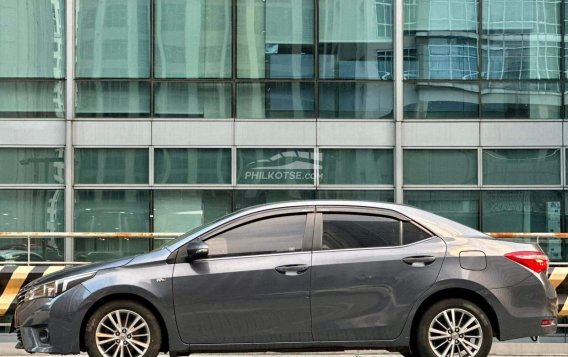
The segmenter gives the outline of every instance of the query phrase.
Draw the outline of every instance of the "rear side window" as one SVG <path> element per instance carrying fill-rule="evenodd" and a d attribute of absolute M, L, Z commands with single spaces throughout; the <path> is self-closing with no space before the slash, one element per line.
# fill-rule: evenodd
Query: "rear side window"
<path fill-rule="evenodd" d="M 393 218 L 380 216 L 359 214 L 323 214 L 323 221 L 322 244 L 322 250 L 348 249 L 401 246 L 399 245 L 413 243 L 430 237 L 431 235 L 409 222 L 403 222 Z"/>
<path fill-rule="evenodd" d="M 209 257 L 220 257 L 250 255 L 291 252 L 302 250 L 306 220 L 306 214 L 292 215 L 273 217 L 263 219 L 242 225 L 224 232 L 206 241 L 209 248 Z"/>

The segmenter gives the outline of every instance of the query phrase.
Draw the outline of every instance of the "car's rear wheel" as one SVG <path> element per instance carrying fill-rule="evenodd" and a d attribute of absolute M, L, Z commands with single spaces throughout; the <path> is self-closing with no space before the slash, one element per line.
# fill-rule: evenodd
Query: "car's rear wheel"
<path fill-rule="evenodd" d="M 419 357 L 484 357 L 488 355 L 492 344 L 493 333 L 491 324 L 487 316 L 481 308 L 469 301 L 455 298 L 443 300 L 434 304 L 427 309 L 422 316 L 416 331 L 414 351 Z"/>
<path fill-rule="evenodd" d="M 154 357 L 158 355 L 161 344 L 161 333 L 158 321 L 152 312 L 141 304 L 131 301 L 122 300 L 110 302 L 97 309 L 87 322 L 85 333 L 85 343 L 89 357 Z"/>

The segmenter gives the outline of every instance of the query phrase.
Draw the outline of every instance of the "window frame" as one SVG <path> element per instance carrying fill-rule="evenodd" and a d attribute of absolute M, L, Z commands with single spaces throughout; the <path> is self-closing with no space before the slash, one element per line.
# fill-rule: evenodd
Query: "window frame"
<path fill-rule="evenodd" d="M 437 237 L 437 235 L 422 225 L 414 221 L 408 217 L 398 212 L 386 209 L 377 209 L 361 207 L 322 206 L 316 207 L 315 224 L 313 238 L 313 252 L 327 252 L 350 251 L 382 249 L 395 249 L 421 243 L 427 240 Z M 375 216 L 398 220 L 401 225 L 401 236 L 402 234 L 402 223 L 410 223 L 426 233 L 430 234 L 429 238 L 419 241 L 411 243 L 392 246 L 385 246 L 357 248 L 335 249 L 322 249 L 323 231 L 323 213 L 349 214 Z"/>
<path fill-rule="evenodd" d="M 294 254 L 311 252 L 313 239 L 315 230 L 314 228 L 315 218 L 315 206 L 306 206 L 304 207 L 295 207 L 280 209 L 273 209 L 266 211 L 252 213 L 243 217 L 236 218 L 236 219 L 207 232 L 200 236 L 193 239 L 182 246 L 177 251 L 177 255 L 175 263 L 184 263 L 188 264 L 187 259 L 187 246 L 190 242 L 194 242 L 200 240 L 206 243 L 208 240 L 228 231 L 250 223 L 267 219 L 293 215 L 306 215 L 306 221 L 304 231 L 304 235 L 302 241 L 302 246 L 301 250 L 290 252 L 283 252 L 252 254 L 244 254 L 215 257 L 206 257 L 197 261 L 213 261 L 220 260 L 270 256 Z"/>

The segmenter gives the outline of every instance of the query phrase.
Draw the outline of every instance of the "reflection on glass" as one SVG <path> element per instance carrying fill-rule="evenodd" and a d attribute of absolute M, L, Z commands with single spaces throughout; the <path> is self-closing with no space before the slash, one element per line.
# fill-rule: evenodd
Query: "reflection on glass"
<path fill-rule="evenodd" d="M 77 22 L 76 59 L 76 77 L 91 78 L 148 78 L 150 74 L 150 1 L 146 0 L 108 0 L 104 1 L 82 0 L 77 0 L 76 9 Z"/>
<path fill-rule="evenodd" d="M 394 202 L 394 191 L 390 190 L 316 190 L 317 199 L 359 200 L 381 202 Z"/>
<path fill-rule="evenodd" d="M 154 110 L 156 117 L 193 118 L 231 118 L 231 101 L 232 95 L 230 83 L 194 83 L 174 82 L 170 83 L 158 82 L 154 86 L 155 96 Z"/>
<path fill-rule="evenodd" d="M 414 150 L 404 150 L 404 176 L 403 180 L 404 184 L 443 185 L 477 185 L 478 178 L 477 171 L 477 150 Z"/>
<path fill-rule="evenodd" d="M 161 78 L 227 78 L 231 76 L 231 0 L 162 0 L 155 3 L 156 19 L 155 37 L 154 68 L 155 76 Z"/>
<path fill-rule="evenodd" d="M 63 118 L 65 111 L 65 94 L 64 83 L 60 81 L 0 81 L 0 118 L 43 118 L 47 117 L 58 118 Z"/>
<path fill-rule="evenodd" d="M 382 118 L 393 118 L 393 86 L 391 82 L 382 83 L 369 82 L 365 83 L 345 82 L 333 83 L 320 82 L 319 97 L 319 117 L 324 118 L 340 118 L 344 119 L 357 118 L 369 119 Z"/>
<path fill-rule="evenodd" d="M 149 228 L 149 192 L 145 190 L 75 190 L 74 228 L 76 232 L 147 232 Z M 75 260 L 80 261 L 98 261 L 147 252 L 151 248 L 149 239 L 132 237 L 127 239 L 107 239 L 95 238 L 79 239 L 75 241 Z"/>
<path fill-rule="evenodd" d="M 238 0 L 237 5 L 237 73 L 239 78 L 312 78 L 314 73 L 313 48 L 313 29 L 314 5 L 312 0 Z"/>
<path fill-rule="evenodd" d="M 175 148 L 161 149 L 157 148 L 154 150 L 155 174 L 155 183 L 160 184 L 231 184 L 231 149 L 195 149 Z"/>
<path fill-rule="evenodd" d="M 297 82 L 295 83 L 242 83 L 237 85 L 237 118 L 261 119 L 262 118 L 296 118 L 298 119 L 314 117 L 314 83 Z"/>
<path fill-rule="evenodd" d="M 0 190 L 0 231 L 9 232 L 57 232 L 64 231 L 64 190 L 42 190 L 38 189 L 30 190 L 10 190 Z"/>
<path fill-rule="evenodd" d="M 0 184 L 64 184 L 64 148 L 0 148 Z"/>
<path fill-rule="evenodd" d="M 498 0 L 483 0 L 482 5 L 483 24 L 482 51 L 484 72 L 483 77 L 487 79 L 509 79 L 513 80 L 528 79 L 555 79 L 560 77 L 560 44 L 561 40 L 560 9 L 561 0 L 524 0 L 520 1 Z"/>
<path fill-rule="evenodd" d="M 104 148 L 106 149 L 75 149 L 75 183 L 84 184 L 109 184 L 113 183 L 120 184 L 128 183 L 133 184 L 148 184 L 148 168 L 149 162 L 147 149 Z"/>
<path fill-rule="evenodd" d="M 315 198 L 315 191 L 311 190 L 234 190 L 235 200 L 235 210 L 243 209 L 244 208 L 261 204 L 268 203 L 301 200 L 311 200 Z"/>
<path fill-rule="evenodd" d="M 150 87 L 149 83 L 143 82 L 113 82 L 109 81 L 99 82 L 87 82 L 81 81 L 77 83 L 77 93 L 76 116 L 79 117 L 145 117 L 149 116 L 150 108 Z"/>
<path fill-rule="evenodd" d="M 482 118 L 508 118 L 531 119 L 552 119 L 561 117 L 561 99 L 560 84 L 557 82 L 489 82 L 483 84 L 482 91 Z"/>
<path fill-rule="evenodd" d="M 237 184 L 305 184 L 314 185 L 314 152 L 310 149 L 295 149 L 287 148 L 285 149 L 238 149 L 237 154 Z"/>
<path fill-rule="evenodd" d="M 560 184 L 560 149 L 483 149 L 483 185 L 556 185 Z"/>
<path fill-rule="evenodd" d="M 319 0 L 319 57 L 320 78 L 347 78 L 382 79 L 387 80 L 392 79 L 393 68 L 392 15 L 393 11 L 392 0 Z"/>
<path fill-rule="evenodd" d="M 516 191 L 489 191 L 483 192 L 482 198 L 483 206 L 483 232 L 560 232 L 560 213 L 561 191 Z"/>
<path fill-rule="evenodd" d="M 394 171 L 393 153 L 392 149 L 320 149 L 321 161 L 321 165 L 320 184 L 371 185 L 389 185 L 393 184 L 394 178 L 393 169 Z"/>
<path fill-rule="evenodd" d="M 24 77 L 61 78 L 65 77 L 65 0 L 2 0 L 0 7 L 0 23 L 2 27 L 0 31 L 0 77 L 20 78 Z"/>
<path fill-rule="evenodd" d="M 404 203 L 439 215 L 463 224 L 475 229 L 479 229 L 479 214 L 480 196 L 479 191 L 408 191 L 404 190 Z"/>
<path fill-rule="evenodd" d="M 477 14 L 478 2 L 474 0 L 405 0 L 405 54 L 404 69 L 405 79 L 439 79 L 470 80 L 477 79 L 478 75 L 477 34 Z"/>
<path fill-rule="evenodd" d="M 477 83 L 467 82 L 456 82 L 452 83 L 436 82 L 420 82 L 416 83 L 404 83 L 404 114 L 406 119 L 458 119 L 475 118 L 479 117 L 479 88 Z"/>
<path fill-rule="evenodd" d="M 231 191 L 219 190 L 177 190 L 173 191 L 167 190 L 155 190 L 154 195 L 154 231 L 159 232 L 185 232 L 189 230 L 212 221 L 231 212 L 232 202 L 232 196 Z"/>

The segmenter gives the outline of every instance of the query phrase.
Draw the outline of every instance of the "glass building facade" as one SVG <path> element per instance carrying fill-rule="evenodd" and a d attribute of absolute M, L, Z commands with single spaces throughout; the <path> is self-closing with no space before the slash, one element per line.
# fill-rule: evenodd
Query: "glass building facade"
<path fill-rule="evenodd" d="M 487 232 L 568 232 L 568 154 L 568 87 L 567 4 L 561 0 L 41 0 L 1 0 L 0 9 L 0 231 L 89 232 L 182 232 L 238 209 L 266 202 L 300 199 L 356 199 L 404 203 L 420 207 Z M 152 242 L 141 239 L 121 240 L 81 239 L 72 246 L 53 238 L 53 256 L 37 259 L 92 261 L 151 250 Z M 549 251 L 553 260 L 567 259 L 566 246 Z"/>

